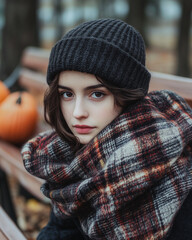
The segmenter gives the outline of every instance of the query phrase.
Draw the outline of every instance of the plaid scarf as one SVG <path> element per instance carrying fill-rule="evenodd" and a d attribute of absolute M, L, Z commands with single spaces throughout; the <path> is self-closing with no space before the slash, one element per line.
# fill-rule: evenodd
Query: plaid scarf
<path fill-rule="evenodd" d="M 44 195 L 52 200 L 54 210 L 56 215 L 64 218 L 78 216 L 82 229 L 91 239 L 121 239 L 137 240 L 146 239 L 165 239 L 177 213 L 192 187 L 192 110 L 181 97 L 169 91 L 160 91 L 148 94 L 145 99 L 131 106 L 123 113 L 114 120 L 74 156 L 69 145 L 60 139 L 54 131 L 43 133 L 28 142 L 22 150 L 25 168 L 33 175 L 46 180 L 41 189 Z"/>

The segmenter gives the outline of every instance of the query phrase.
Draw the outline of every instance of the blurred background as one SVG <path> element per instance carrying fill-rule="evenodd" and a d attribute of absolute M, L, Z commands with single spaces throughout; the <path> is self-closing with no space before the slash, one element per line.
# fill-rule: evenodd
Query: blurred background
<path fill-rule="evenodd" d="M 64 34 L 75 26 L 82 22 L 102 18 L 118 18 L 123 20 L 132 25 L 142 34 L 145 41 L 147 54 L 146 59 L 146 63 L 149 70 L 154 71 L 182 76 L 192 78 L 192 0 L 0 0 L 0 80 L 6 80 L 18 65 L 20 62 L 23 50 L 28 46 L 34 46 L 50 50 L 54 43 L 60 39 Z M 34 240 L 42 227 L 47 223 L 49 216 L 50 208 L 49 204 L 41 202 L 24 192 L 22 192 L 22 187 L 18 192 L 18 186 L 15 179 L 10 179 L 12 188 L 12 192 L 17 212 L 19 226 L 25 234 L 28 239 Z"/>
<path fill-rule="evenodd" d="M 48 49 L 69 30 L 81 22 L 105 17 L 122 19 L 132 25 L 141 32 L 145 40 L 147 49 L 147 65 L 150 70 L 174 74 L 187 77 L 192 77 L 192 13 L 192 0 L 95 0 L 16 0 L 0 0 L 0 79 L 3 80 L 14 70 L 20 60 L 22 50 L 27 46 L 37 46 Z"/>

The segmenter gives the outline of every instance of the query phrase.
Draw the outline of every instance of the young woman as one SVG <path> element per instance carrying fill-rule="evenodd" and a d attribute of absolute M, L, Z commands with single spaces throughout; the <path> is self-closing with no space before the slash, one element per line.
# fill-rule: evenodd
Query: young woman
<path fill-rule="evenodd" d="M 179 215 L 187 212 L 184 208 L 188 203 L 192 186 L 192 110 L 181 97 L 174 93 L 166 90 L 148 93 L 150 74 L 145 65 L 145 47 L 142 37 L 134 28 L 120 20 L 112 19 L 100 19 L 81 24 L 67 33 L 52 49 L 47 72 L 47 80 L 49 87 L 45 97 L 45 118 L 54 130 L 40 134 L 25 145 L 22 150 L 25 168 L 32 174 L 46 180 L 41 189 L 44 195 L 51 199 L 53 209 L 49 223 L 39 234 L 38 239 L 129 239 L 133 240 L 154 239 L 176 239 L 174 234 L 179 235 L 174 226 L 181 225 Z"/>

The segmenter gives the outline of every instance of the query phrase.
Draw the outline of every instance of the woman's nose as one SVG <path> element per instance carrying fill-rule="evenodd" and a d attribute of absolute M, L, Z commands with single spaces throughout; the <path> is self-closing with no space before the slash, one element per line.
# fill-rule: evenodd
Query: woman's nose
<path fill-rule="evenodd" d="M 88 116 L 88 111 L 87 111 L 85 103 L 80 99 L 77 99 L 75 103 L 73 114 L 74 117 L 78 119 L 81 118 L 87 118 Z"/>

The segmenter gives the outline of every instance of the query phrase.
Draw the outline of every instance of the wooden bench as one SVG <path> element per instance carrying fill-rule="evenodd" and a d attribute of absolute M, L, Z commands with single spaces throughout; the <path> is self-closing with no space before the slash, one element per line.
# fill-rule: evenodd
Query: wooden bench
<path fill-rule="evenodd" d="M 45 78 L 49 55 L 50 51 L 32 47 L 28 47 L 24 52 L 21 61 L 21 67 L 19 73 L 19 84 L 24 87 L 35 96 L 38 102 L 40 114 L 39 126 L 36 133 L 46 130 L 48 126 L 44 124 L 42 114 L 42 104 L 43 94 L 46 88 L 46 82 Z M 7 174 L 13 176 L 17 178 L 19 182 L 23 186 L 36 197 L 42 201 L 46 201 L 40 191 L 40 187 L 43 181 L 28 174 L 24 168 L 22 160 L 20 153 L 20 148 L 13 145 L 2 140 L 0 140 L 0 168 Z M 192 107 L 192 81 L 191 79 L 165 74 L 154 72 L 152 72 L 152 77 L 150 85 L 150 91 L 155 90 L 166 89 L 173 90 L 187 100 Z M 1 224 L 1 218 L 0 220 L 0 226 Z"/>
<path fill-rule="evenodd" d="M 0 205 L 0 239 L 3 240 L 26 240 L 26 239 L 22 233 L 15 224 L 6 213 Z"/>

